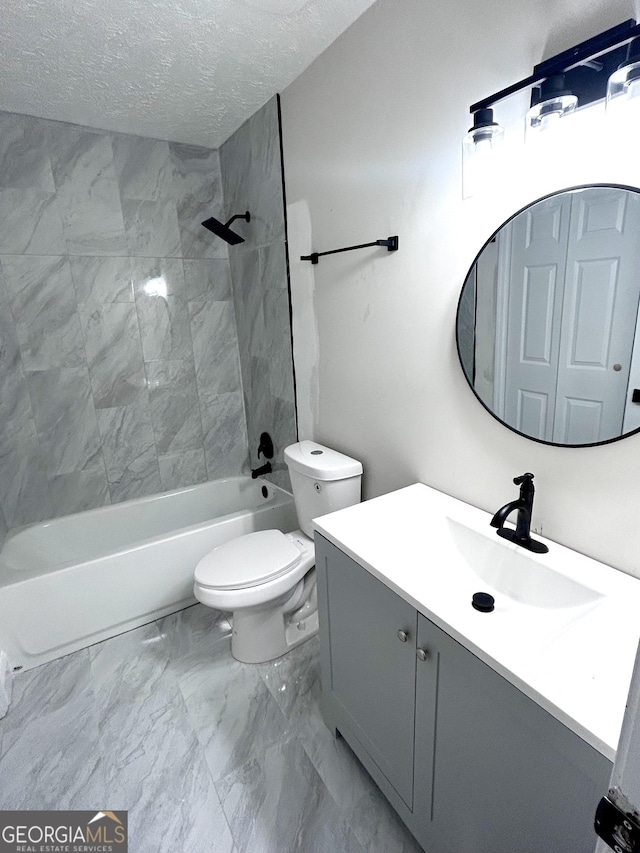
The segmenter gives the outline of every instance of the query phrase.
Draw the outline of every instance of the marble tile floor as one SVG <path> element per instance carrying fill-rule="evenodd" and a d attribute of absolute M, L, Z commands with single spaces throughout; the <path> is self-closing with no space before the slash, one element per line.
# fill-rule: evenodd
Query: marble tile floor
<path fill-rule="evenodd" d="M 230 655 L 230 624 L 224 615 L 198 605 L 14 677 L 12 705 L 0 723 L 0 809 L 128 809 L 130 853 L 397 853 L 421 853 L 418 846 L 342 739 L 335 740 L 323 724 L 319 711 L 319 668 L 317 636 L 278 661 L 256 666 L 239 664 Z"/>

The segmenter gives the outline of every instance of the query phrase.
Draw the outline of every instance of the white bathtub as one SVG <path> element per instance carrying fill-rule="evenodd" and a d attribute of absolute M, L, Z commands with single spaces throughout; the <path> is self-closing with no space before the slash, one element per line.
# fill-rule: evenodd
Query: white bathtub
<path fill-rule="evenodd" d="M 193 592 L 193 572 L 198 559 L 218 544 L 252 531 L 276 528 L 288 533 L 298 525 L 291 495 L 276 486 L 244 477 L 233 477 L 88 511 L 33 525 L 9 536 L 0 554 L 0 650 L 6 651 L 12 668 L 28 669 L 133 628 L 195 603 Z"/>

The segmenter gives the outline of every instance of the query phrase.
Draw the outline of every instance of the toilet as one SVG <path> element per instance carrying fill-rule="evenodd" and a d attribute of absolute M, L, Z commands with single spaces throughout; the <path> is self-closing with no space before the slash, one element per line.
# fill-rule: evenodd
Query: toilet
<path fill-rule="evenodd" d="M 317 633 L 318 623 L 312 519 L 360 502 L 362 469 L 361 462 L 312 441 L 302 441 L 285 448 L 284 455 L 290 474 L 296 512 L 300 528 L 287 534 L 275 529 L 249 533 L 218 546 L 200 560 L 195 569 L 194 596 L 204 605 L 223 611 L 231 611 L 233 624 L 231 650 L 237 660 L 247 663 L 261 663 L 278 658 Z"/>

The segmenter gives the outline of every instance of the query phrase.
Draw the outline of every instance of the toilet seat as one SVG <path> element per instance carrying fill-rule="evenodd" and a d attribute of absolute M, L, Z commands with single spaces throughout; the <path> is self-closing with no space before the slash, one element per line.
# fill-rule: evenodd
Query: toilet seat
<path fill-rule="evenodd" d="M 272 529 L 250 533 L 229 541 L 215 548 L 198 563 L 195 572 L 195 582 L 201 586 L 221 590 L 238 590 L 251 588 L 275 580 L 290 571 L 303 556 L 302 552 L 291 539 L 279 530 Z"/>

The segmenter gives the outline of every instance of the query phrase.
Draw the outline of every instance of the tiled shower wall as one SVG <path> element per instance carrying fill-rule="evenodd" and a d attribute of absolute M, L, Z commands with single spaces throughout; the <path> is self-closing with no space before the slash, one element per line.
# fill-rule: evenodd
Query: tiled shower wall
<path fill-rule="evenodd" d="M 273 98 L 238 130 L 220 149 L 226 218 L 249 210 L 252 222 L 236 221 L 233 226 L 246 241 L 229 249 L 249 440 L 249 449 L 252 467 L 263 464 L 265 459 L 256 457 L 260 434 L 265 431 L 271 435 L 275 446 L 274 473 L 267 478 L 289 490 L 290 484 L 283 456 L 284 447 L 297 440 L 288 287 L 278 99 Z"/>
<path fill-rule="evenodd" d="M 247 440 L 227 246 L 199 224 L 206 216 L 220 216 L 222 189 L 218 151 L 105 132 L 0 112 L 0 508 L 0 535 L 6 528 L 247 470 Z"/>

